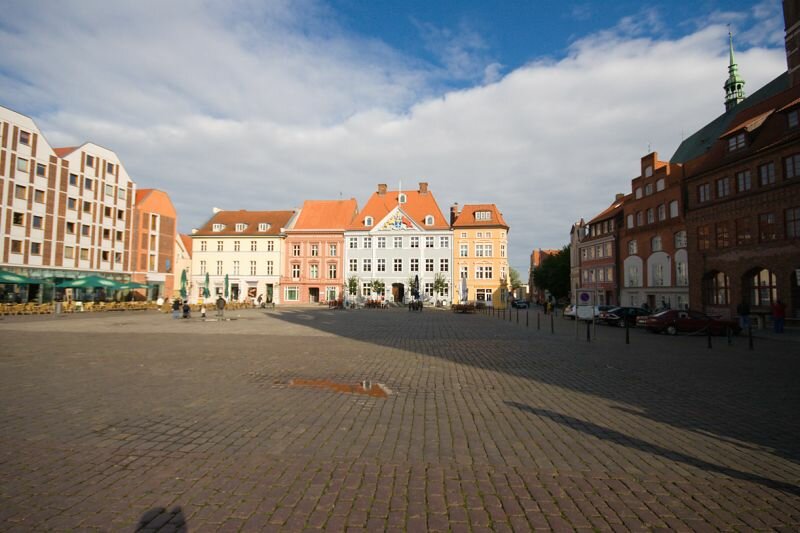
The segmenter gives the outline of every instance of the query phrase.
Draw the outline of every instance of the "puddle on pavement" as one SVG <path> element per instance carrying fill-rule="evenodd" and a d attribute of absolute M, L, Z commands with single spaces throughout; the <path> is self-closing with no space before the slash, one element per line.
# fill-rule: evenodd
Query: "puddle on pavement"
<path fill-rule="evenodd" d="M 387 398 L 390 392 L 383 384 L 366 381 L 359 384 L 340 383 L 329 380 L 293 379 L 289 381 L 289 387 L 304 387 L 324 389 L 342 393 L 351 394 L 364 395 L 376 398 Z"/>

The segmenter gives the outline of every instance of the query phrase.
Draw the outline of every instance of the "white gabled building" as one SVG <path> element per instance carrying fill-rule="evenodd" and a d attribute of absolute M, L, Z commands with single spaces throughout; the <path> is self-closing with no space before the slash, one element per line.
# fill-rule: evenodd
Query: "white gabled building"
<path fill-rule="evenodd" d="M 451 301 L 453 261 L 453 234 L 426 182 L 421 182 L 418 190 L 388 191 L 386 184 L 380 184 L 365 206 L 345 232 L 345 278 L 358 277 L 358 296 L 363 299 L 384 296 L 388 302 L 408 302 L 411 297 L 411 284 L 418 276 L 420 296 L 427 302 L 439 300 L 448 305 Z M 434 294 L 434 280 L 438 274 L 445 280 L 445 288 L 438 294 Z M 372 284 L 376 279 L 384 283 L 384 291 L 379 295 L 372 289 Z"/>

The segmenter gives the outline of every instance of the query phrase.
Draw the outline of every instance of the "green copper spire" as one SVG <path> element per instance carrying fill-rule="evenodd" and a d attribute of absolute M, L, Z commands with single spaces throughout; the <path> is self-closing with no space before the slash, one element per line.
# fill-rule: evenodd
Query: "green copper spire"
<path fill-rule="evenodd" d="M 745 80 L 738 74 L 738 67 L 735 62 L 733 46 L 731 33 L 729 31 L 729 47 L 730 51 L 729 68 L 729 76 L 724 85 L 726 95 L 725 102 L 726 111 L 731 109 L 745 98 L 744 89 Z"/>

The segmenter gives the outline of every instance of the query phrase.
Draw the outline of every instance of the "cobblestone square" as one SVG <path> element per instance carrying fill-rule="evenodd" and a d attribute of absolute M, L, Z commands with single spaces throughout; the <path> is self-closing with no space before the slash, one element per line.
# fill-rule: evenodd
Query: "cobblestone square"
<path fill-rule="evenodd" d="M 509 319 L 435 311 L 307 309 L 228 312 L 229 321 L 176 320 L 156 312 L 127 312 L 46 317 L 10 317 L 0 322 L 0 530 L 9 531 L 53 530 L 156 531 L 327 531 L 732 530 L 798 530 L 800 526 L 800 398 L 798 342 L 758 338 L 755 351 L 748 350 L 746 338 L 714 338 L 711 350 L 705 338 L 658 336 L 632 330 L 630 346 L 624 343 L 624 329 L 599 327 L 591 344 L 572 322 L 542 317 L 537 330 L 535 311 Z M 331 383 L 356 386 L 365 381 L 385 387 L 388 397 L 347 392 L 314 384 Z"/>

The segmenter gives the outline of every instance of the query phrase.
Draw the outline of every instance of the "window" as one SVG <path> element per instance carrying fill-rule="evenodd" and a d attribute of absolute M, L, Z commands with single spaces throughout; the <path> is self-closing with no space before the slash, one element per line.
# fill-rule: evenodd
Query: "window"
<path fill-rule="evenodd" d="M 688 286 L 688 272 L 687 263 L 683 261 L 676 261 L 676 285 L 681 286 Z"/>
<path fill-rule="evenodd" d="M 402 248 L 403 244 L 402 243 L 403 240 L 401 236 L 395 236 L 393 239 L 393 247 L 396 248 Z"/>
<path fill-rule="evenodd" d="M 652 269 L 650 282 L 650 286 L 664 286 L 664 265 L 660 263 L 652 264 Z"/>
<path fill-rule="evenodd" d="M 349 271 L 352 272 L 357 272 L 358 268 L 358 263 L 357 259 L 349 259 Z"/>
<path fill-rule="evenodd" d="M 207 251 L 207 241 L 204 240 L 200 242 L 200 251 L 204 252 Z"/>
<path fill-rule="evenodd" d="M 424 285 L 424 294 L 428 296 L 433 296 L 434 293 L 433 288 L 433 283 L 427 281 Z"/>
<path fill-rule="evenodd" d="M 216 264 L 216 274 L 218 275 L 222 275 L 223 273 L 223 262 L 221 261 L 217 261 Z"/>
<path fill-rule="evenodd" d="M 94 156 L 86 154 L 86 166 L 92 168 L 94 167 Z"/>
<path fill-rule="evenodd" d="M 486 266 L 480 265 L 476 267 L 476 279 L 492 279 L 492 266 Z"/>
<path fill-rule="evenodd" d="M 28 159 L 18 158 L 16 167 L 18 171 L 25 172 L 27 172 L 29 167 L 28 166 Z"/>
<path fill-rule="evenodd" d="M 240 251 L 241 247 L 240 242 L 239 240 L 235 240 L 234 243 L 233 248 L 236 252 Z"/>
<path fill-rule="evenodd" d="M 22 253 L 22 241 L 18 240 L 12 240 L 11 243 L 11 253 Z"/>
<path fill-rule="evenodd" d="M 75 222 L 66 222 L 66 233 L 69 234 L 75 234 Z"/>
<path fill-rule="evenodd" d="M 651 184 L 646 184 L 645 186 L 645 190 L 644 192 L 645 196 L 648 196 L 652 194 L 653 192 L 653 185 Z"/>
<path fill-rule="evenodd" d="M 90 201 L 84 200 L 83 203 L 83 212 L 86 213 L 91 213 L 91 211 L 92 205 Z"/>
<path fill-rule="evenodd" d="M 684 229 L 683 231 L 676 232 L 674 236 L 674 242 L 675 248 L 687 248 L 687 233 Z"/>
<path fill-rule="evenodd" d="M 363 240 L 363 246 L 365 249 L 369 249 L 372 248 L 372 238 L 370 237 L 364 237 Z"/>
<path fill-rule="evenodd" d="M 40 177 L 46 177 L 46 165 L 37 162 L 36 167 L 36 175 Z"/>
<path fill-rule="evenodd" d="M 484 257 L 484 245 L 482 244 L 475 244 L 475 256 L 478 257 Z"/>
<path fill-rule="evenodd" d="M 788 238 L 800 238 L 800 207 L 786 209 L 785 214 L 786 236 Z"/>
<path fill-rule="evenodd" d="M 269 230 L 270 226 L 268 223 L 263 223 L 263 222 L 258 224 L 258 231 L 260 232 L 264 232 Z"/>
<path fill-rule="evenodd" d="M 637 240 L 631 240 L 629 241 L 628 242 L 628 254 L 631 255 L 636 255 L 638 252 Z"/>
<path fill-rule="evenodd" d="M 481 232 L 477 232 L 477 235 L 476 233 L 477 238 L 483 238 L 483 233 Z"/>
<path fill-rule="evenodd" d="M 364 225 L 368 227 L 370 227 L 374 224 L 374 220 L 373 217 L 369 216 L 366 216 L 364 220 Z"/>
<path fill-rule="evenodd" d="M 218 241 L 217 242 L 217 251 L 223 251 L 224 241 L 220 241 L 222 240 Z"/>
<path fill-rule="evenodd" d="M 654 222 L 654 212 L 652 208 L 648 208 L 646 212 L 647 216 L 647 223 L 650 224 Z"/>
<path fill-rule="evenodd" d="M 678 201 L 676 200 L 672 200 L 669 205 L 670 215 L 671 218 L 674 218 L 678 216 Z"/>
<path fill-rule="evenodd" d="M 440 272 L 448 272 L 449 270 L 449 259 L 445 258 L 441 258 L 440 261 Z"/>
<path fill-rule="evenodd" d="M 369 258 L 364 258 L 363 261 L 362 265 L 364 273 L 365 272 L 371 272 L 372 270 L 372 260 Z"/>
<path fill-rule="evenodd" d="M 468 244 L 464 243 L 463 243 L 459 245 L 459 256 L 462 257 L 468 257 Z"/>
<path fill-rule="evenodd" d="M 754 275 L 752 279 L 752 305 L 762 307 L 771 306 L 777 299 L 777 288 L 776 275 L 769 270 L 763 269 Z"/>
<path fill-rule="evenodd" d="M 751 189 L 751 175 L 749 170 L 736 173 L 737 189 L 738 192 L 742 192 L 747 191 Z"/>
<path fill-rule="evenodd" d="M 426 259 L 425 262 L 425 271 L 428 272 L 433 272 L 434 270 L 434 260 L 432 259 Z"/>
<path fill-rule="evenodd" d="M 386 238 L 384 237 L 377 237 L 377 248 L 382 249 L 382 248 L 385 249 L 386 247 Z"/>
<path fill-rule="evenodd" d="M 407 202 L 407 198 L 406 194 L 402 193 L 401 192 L 398 196 L 398 201 L 401 205 L 402 204 Z"/>
<path fill-rule="evenodd" d="M 86 177 L 85 179 L 84 177 L 84 190 L 86 190 L 91 191 L 93 186 L 93 180 L 90 178 Z"/>
<path fill-rule="evenodd" d="M 23 226 L 24 224 L 24 214 L 20 212 L 13 212 L 12 217 L 12 221 L 13 225 Z"/>
<path fill-rule="evenodd" d="M 641 199 L 643 195 L 642 193 L 642 189 L 640 188 L 636 188 L 635 191 L 635 198 L 637 199 Z"/>
<path fill-rule="evenodd" d="M 286 287 L 285 290 L 284 299 L 287 301 L 299 301 L 299 291 L 298 287 Z"/>
<path fill-rule="evenodd" d="M 126 197 L 126 193 L 125 189 L 123 189 L 119 188 L 117 193 L 118 199 L 123 200 L 125 200 Z"/>
<path fill-rule="evenodd" d="M 710 226 L 707 225 L 698 227 L 697 231 L 698 239 L 698 250 L 706 250 L 710 248 L 710 238 L 711 240 Z"/>
<path fill-rule="evenodd" d="M 124 220 L 124 210 L 122 209 L 118 209 L 117 212 L 117 219 L 121 221 L 122 220 Z"/>
<path fill-rule="evenodd" d="M 32 217 L 32 221 L 31 226 L 33 229 L 42 229 L 43 227 L 43 219 L 42 217 L 37 215 L 33 215 Z"/>
<path fill-rule="evenodd" d="M 634 227 L 634 215 L 632 214 L 628 214 L 626 218 L 627 224 L 627 228 L 629 228 L 629 229 Z"/>
<path fill-rule="evenodd" d="M 643 213 L 640 211 L 636 213 L 636 224 L 637 226 L 641 226 L 643 223 Z"/>
<path fill-rule="evenodd" d="M 310 253 L 312 257 L 318 257 L 319 255 L 319 244 L 314 243 L 310 245 Z"/>
<path fill-rule="evenodd" d="M 787 179 L 797 177 L 800 173 L 800 154 L 795 154 L 785 159 L 785 176 Z"/>
<path fill-rule="evenodd" d="M 492 289 L 476 289 L 476 300 L 484 302 L 492 302 Z"/>
<path fill-rule="evenodd" d="M 251 260 L 250 263 L 250 275 L 253 276 L 257 274 L 257 262 L 253 260 Z"/>
<path fill-rule="evenodd" d="M 700 203 L 706 202 L 710 200 L 710 184 L 706 183 L 705 184 L 699 185 L 697 189 L 698 201 Z"/>
<path fill-rule="evenodd" d="M 766 164 L 759 166 L 759 177 L 760 185 L 764 186 L 776 183 L 775 182 L 775 164 L 771 162 Z"/>
<path fill-rule="evenodd" d="M 65 246 L 64 249 L 64 258 L 67 259 L 74 259 L 74 252 L 75 248 L 71 246 Z"/>
<path fill-rule="evenodd" d="M 23 200 L 27 199 L 27 189 L 25 186 L 21 185 L 15 185 L 14 194 L 15 198 Z"/>
<path fill-rule="evenodd" d="M 716 272 L 706 279 L 706 290 L 707 302 L 712 305 L 728 305 L 730 300 L 730 284 L 728 276 L 723 272 Z"/>
<path fill-rule="evenodd" d="M 266 275 L 274 275 L 274 261 L 270 260 L 266 262 Z"/>
<path fill-rule="evenodd" d="M 728 227 L 726 223 L 721 223 L 716 225 L 716 244 L 717 248 L 725 248 L 730 245 L 729 232 Z"/>
<path fill-rule="evenodd" d="M 469 270 L 467 265 L 461 265 L 460 268 L 460 278 L 465 279 L 469 278 L 468 277 L 468 272 Z"/>
<path fill-rule="evenodd" d="M 310 265 L 310 278 L 313 279 L 317 279 L 319 276 L 319 268 L 317 264 L 314 264 Z"/>
<path fill-rule="evenodd" d="M 113 174 L 114 172 L 114 164 L 110 162 L 107 162 L 106 165 L 106 172 L 109 174 Z"/>
<path fill-rule="evenodd" d="M 104 208 L 104 216 L 108 218 L 112 218 L 113 216 L 113 210 L 111 207 L 107 206 L 105 207 Z"/>
<path fill-rule="evenodd" d="M 268 241 L 267 242 L 267 251 L 274 251 L 274 241 L 270 240 Z"/>
<path fill-rule="evenodd" d="M 728 150 L 731 152 L 745 147 L 745 133 L 740 133 L 737 135 L 733 136 L 728 139 Z"/>
<path fill-rule="evenodd" d="M 410 238 L 410 247 L 413 248 L 419 248 L 419 237 L 417 236 L 413 236 L 411 237 Z"/>
<path fill-rule="evenodd" d="M 717 193 L 717 198 L 723 198 L 729 195 L 731 191 L 731 182 L 730 178 L 726 177 L 720 179 L 716 181 Z"/>
<path fill-rule="evenodd" d="M 656 181 L 656 191 L 660 192 L 664 190 L 665 188 L 665 182 L 664 178 L 661 178 Z"/>
<path fill-rule="evenodd" d="M 200 260 L 200 274 L 202 275 L 206 273 L 207 269 L 207 264 L 205 260 Z"/>
<path fill-rule="evenodd" d="M 233 275 L 238 276 L 240 273 L 240 263 L 238 260 L 234 260 L 233 263 Z"/>
<path fill-rule="evenodd" d="M 797 110 L 792 110 L 794 111 L 790 111 L 787 115 L 788 127 L 790 128 L 794 128 L 798 126 L 798 119 L 799 115 Z"/>
<path fill-rule="evenodd" d="M 396 257 L 393 261 L 393 271 L 396 272 L 402 272 L 402 259 Z"/>
<path fill-rule="evenodd" d="M 242 223 L 236 223 L 235 226 L 235 231 L 238 232 L 242 232 L 245 230 L 246 226 L 246 224 Z"/>
<path fill-rule="evenodd" d="M 440 248 L 445 248 L 443 249 L 449 248 L 449 236 L 440 236 L 440 240 L 439 238 L 440 244 Z"/>
<path fill-rule="evenodd" d="M 651 252 L 655 252 L 662 251 L 662 241 L 660 236 L 654 236 L 651 240 Z"/>
<path fill-rule="evenodd" d="M 118 230 L 116 231 L 115 232 L 115 240 L 118 241 L 122 241 L 123 239 L 123 232 Z"/>
<path fill-rule="evenodd" d="M 777 226 L 774 213 L 767 213 L 759 215 L 759 234 L 761 242 L 771 241 L 777 239 Z"/>
<path fill-rule="evenodd" d="M 434 217 L 431 215 L 427 215 L 424 220 L 424 222 L 426 226 L 430 226 L 434 224 Z"/>
<path fill-rule="evenodd" d="M 363 283 L 362 284 L 362 294 L 363 296 L 367 296 L 371 295 L 372 291 L 372 286 L 371 282 L 365 282 Z"/>
<path fill-rule="evenodd" d="M 82 224 L 84 225 L 81 225 L 81 235 L 83 236 L 87 236 L 87 238 L 90 234 L 91 226 L 86 224 Z"/>
<path fill-rule="evenodd" d="M 434 237 L 430 236 L 426 236 L 428 237 L 425 237 L 425 248 L 434 248 Z"/>
<path fill-rule="evenodd" d="M 80 251 L 80 260 L 87 261 L 89 260 L 89 249 L 87 248 L 81 248 Z"/>
<path fill-rule="evenodd" d="M 30 133 L 25 131 L 20 130 L 18 136 L 18 140 L 20 144 L 28 146 L 30 145 Z"/>
<path fill-rule="evenodd" d="M 385 272 L 386 270 L 386 260 L 384 259 L 377 259 L 377 268 L 376 270 L 380 272 Z"/>
<path fill-rule="evenodd" d="M 225 224 L 218 223 L 214 223 L 212 226 L 212 231 L 217 232 L 219 232 L 223 230 L 225 226 L 223 225 Z"/>
<path fill-rule="evenodd" d="M 418 272 L 419 270 L 419 259 L 415 258 L 411 258 L 413 259 L 410 259 L 410 271 L 414 272 Z"/>
<path fill-rule="evenodd" d="M 38 189 L 34 191 L 34 202 L 39 203 L 45 203 L 45 192 Z"/>
<path fill-rule="evenodd" d="M 337 256 L 337 244 L 333 243 L 329 243 L 329 256 L 333 257 Z"/>
<path fill-rule="evenodd" d="M 662 221 L 666 219 L 666 207 L 664 204 L 660 204 L 657 208 L 657 212 L 658 220 Z"/>
<path fill-rule="evenodd" d="M 297 257 L 299 257 L 301 253 L 301 248 L 300 244 L 293 244 L 292 247 L 292 256 Z"/>
<path fill-rule="evenodd" d="M 636 287 L 640 286 L 639 277 L 639 271 L 638 266 L 632 265 L 628 267 L 627 276 L 625 282 L 625 286 L 630 287 Z"/>
<path fill-rule="evenodd" d="M 500 257 L 505 258 L 506 256 L 506 246 L 505 244 L 501 244 L 500 247 Z M 610 244 L 609 245 L 610 247 Z"/>
<path fill-rule="evenodd" d="M 293 279 L 298 279 L 300 276 L 300 264 L 295 263 L 291 265 L 291 274 Z"/>

